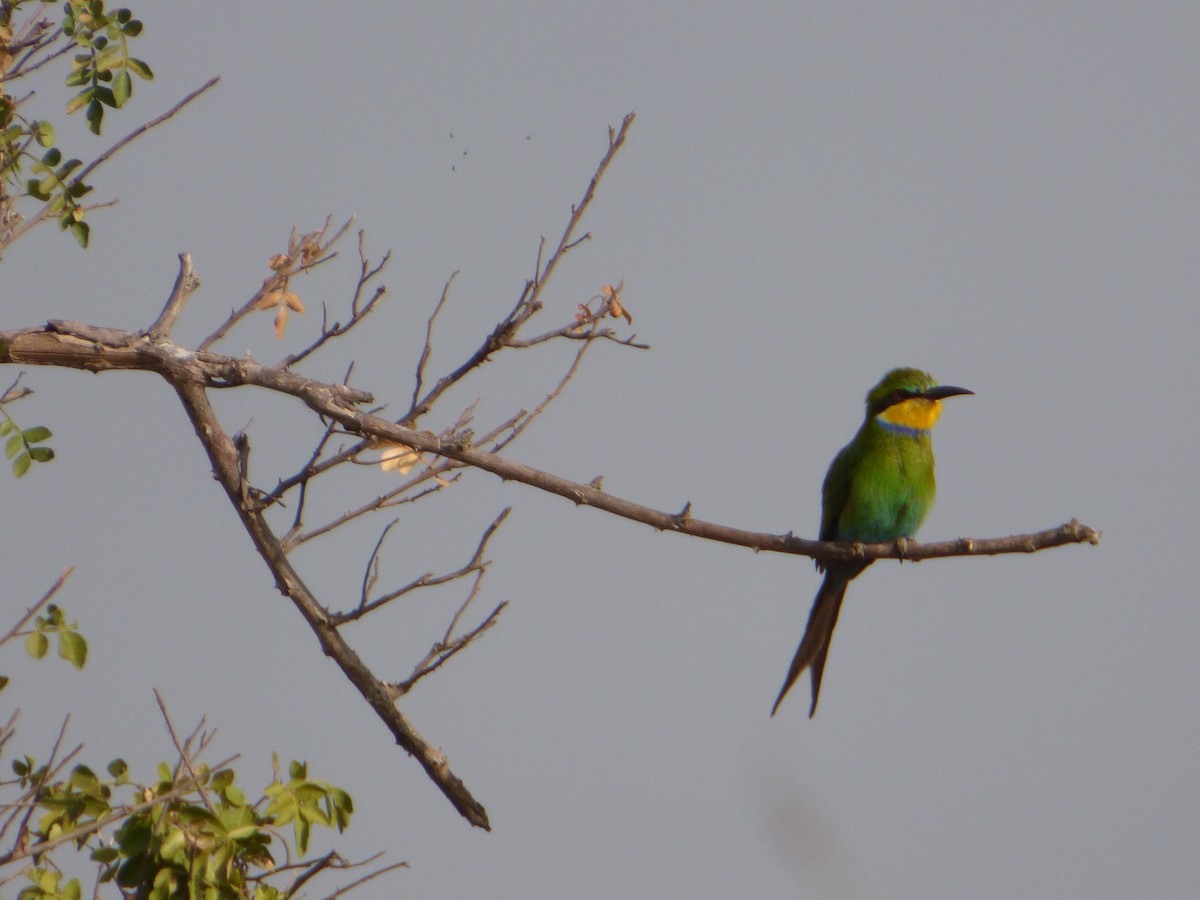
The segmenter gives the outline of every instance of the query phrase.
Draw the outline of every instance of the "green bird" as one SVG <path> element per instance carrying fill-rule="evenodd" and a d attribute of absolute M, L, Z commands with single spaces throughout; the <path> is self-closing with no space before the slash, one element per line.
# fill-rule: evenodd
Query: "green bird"
<path fill-rule="evenodd" d="M 914 536 L 932 506 L 936 495 L 931 431 L 941 412 L 943 398 L 974 393 L 968 389 L 938 385 L 928 373 L 912 368 L 898 368 L 888 372 L 866 397 L 866 417 L 856 436 L 835 456 L 824 481 L 820 537 L 821 541 L 887 542 Z M 812 670 L 812 701 L 809 717 L 815 713 L 828 649 L 848 583 L 870 565 L 870 561 L 817 561 L 815 566 L 826 574 L 812 606 L 805 632 L 771 713 L 773 717 L 792 685 L 808 667 Z"/>

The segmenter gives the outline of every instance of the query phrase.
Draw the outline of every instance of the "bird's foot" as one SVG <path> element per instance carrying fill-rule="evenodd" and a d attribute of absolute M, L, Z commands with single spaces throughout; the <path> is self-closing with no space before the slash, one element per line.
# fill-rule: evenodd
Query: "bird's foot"
<path fill-rule="evenodd" d="M 895 545 L 899 560 L 902 564 L 906 556 L 908 550 L 909 538 L 901 536 L 896 538 Z"/>

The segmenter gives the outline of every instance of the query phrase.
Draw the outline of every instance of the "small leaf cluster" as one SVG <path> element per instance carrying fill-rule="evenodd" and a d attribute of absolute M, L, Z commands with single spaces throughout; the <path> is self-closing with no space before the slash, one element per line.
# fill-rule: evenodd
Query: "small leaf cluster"
<path fill-rule="evenodd" d="M 267 787 L 265 794 L 271 800 L 266 810 L 276 826 L 293 824 L 296 846 L 301 855 L 306 853 L 313 824 L 344 831 L 353 812 L 352 799 L 345 791 L 323 782 L 308 780 L 306 764 L 294 761 L 289 765 L 289 781 L 285 784 L 277 780 Z"/>
<path fill-rule="evenodd" d="M 44 426 L 35 426 L 23 429 L 4 411 L 0 410 L 3 419 L 0 423 L 0 438 L 7 436 L 5 447 L 6 457 L 12 461 L 12 472 L 17 477 L 21 477 L 28 471 L 33 462 L 46 463 L 54 458 L 54 450 L 43 443 L 52 437 L 52 432 Z"/>
<path fill-rule="evenodd" d="M 34 629 L 26 636 L 25 644 L 27 653 L 34 659 L 41 659 L 48 653 L 51 635 L 57 636 L 58 648 L 58 655 L 69 662 L 79 671 L 86 665 L 88 646 L 85 638 L 78 631 L 78 622 L 66 622 L 64 611 L 54 603 L 46 607 L 46 615 L 36 617 Z"/>
<path fill-rule="evenodd" d="M 53 127 L 48 121 L 34 122 L 31 129 L 34 140 L 40 145 L 47 148 L 40 157 L 30 156 L 30 167 L 32 175 L 26 182 L 26 192 L 30 197 L 48 204 L 50 214 L 57 216 L 61 230 L 70 230 L 81 247 L 87 248 L 90 228 L 84 218 L 84 210 L 77 202 L 92 190 L 92 186 L 80 180 L 71 180 L 72 173 L 82 166 L 82 161 L 76 158 L 64 159 L 61 150 L 53 145 Z M 11 125 L 8 132 L 19 135 L 21 126 Z"/>
<path fill-rule="evenodd" d="M 105 108 L 121 108 L 132 95 L 132 73 L 145 80 L 153 79 L 152 69 L 145 62 L 129 55 L 128 40 L 141 34 L 143 24 L 125 7 L 106 13 L 103 0 L 70 0 L 64 6 L 63 33 L 84 51 L 73 56 L 72 70 L 66 81 L 68 86 L 85 86 L 67 104 L 68 115 L 84 107 L 89 130 L 100 135 Z"/>
<path fill-rule="evenodd" d="M 18 900 L 82 900 L 82 886 L 78 878 L 72 878 L 62 884 L 63 873 L 49 868 L 30 868 L 23 874 L 34 884 L 23 889 L 18 896 Z"/>
<path fill-rule="evenodd" d="M 72 180 L 72 174 L 82 166 L 81 160 L 74 158 L 64 160 L 62 151 L 54 145 L 54 129 L 50 122 L 42 120 L 28 121 L 6 107 L 0 97 L 0 120 L 6 123 L 0 141 L 3 178 L 11 184 L 19 185 L 27 167 L 30 175 L 23 184 L 25 194 L 48 205 L 50 214 L 57 216 L 61 230 L 70 230 L 80 245 L 86 249 L 89 237 L 89 226 L 84 220 L 84 210 L 79 202 L 93 187 L 79 179 Z M 40 155 L 32 151 L 36 148 L 44 148 Z"/>

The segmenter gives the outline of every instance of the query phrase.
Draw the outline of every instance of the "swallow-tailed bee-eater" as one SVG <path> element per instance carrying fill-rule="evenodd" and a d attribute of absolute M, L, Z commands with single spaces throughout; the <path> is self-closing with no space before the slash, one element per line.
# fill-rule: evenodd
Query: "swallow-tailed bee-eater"
<path fill-rule="evenodd" d="M 865 420 L 856 435 L 835 457 L 824 479 L 822 517 L 819 536 L 822 541 L 889 542 L 914 536 L 932 506 L 936 494 L 931 433 L 946 397 L 974 393 L 964 388 L 938 385 L 928 373 L 912 368 L 898 368 L 889 372 L 867 395 Z M 815 713 L 829 645 L 848 583 L 870 565 L 870 561 L 816 561 L 817 569 L 826 573 L 810 612 L 806 631 L 793 659 L 782 688 L 772 710 L 772 717 L 803 670 L 811 667 L 812 699 L 809 716 Z"/>

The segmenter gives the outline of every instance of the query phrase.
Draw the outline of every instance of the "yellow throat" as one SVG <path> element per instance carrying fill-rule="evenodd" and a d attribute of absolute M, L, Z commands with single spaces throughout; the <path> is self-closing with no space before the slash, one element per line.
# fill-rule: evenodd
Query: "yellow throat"
<path fill-rule="evenodd" d="M 918 431 L 928 431 L 934 426 L 942 411 L 942 401 L 917 397 L 906 400 L 889 407 L 877 417 L 890 425 Z"/>

